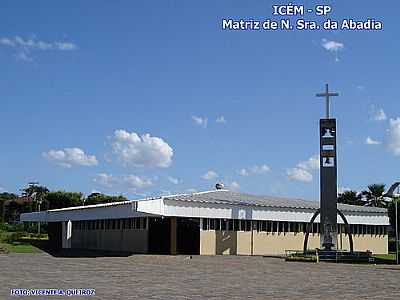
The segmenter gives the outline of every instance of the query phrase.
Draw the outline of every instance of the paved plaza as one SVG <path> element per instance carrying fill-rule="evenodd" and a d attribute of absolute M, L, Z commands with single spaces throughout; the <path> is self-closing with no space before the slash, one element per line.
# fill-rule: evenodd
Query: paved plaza
<path fill-rule="evenodd" d="M 0 259 L 0 299 L 60 299 L 64 297 L 9 297 L 10 288 L 55 288 L 59 289 L 80 288 L 94 288 L 97 294 L 91 299 L 353 299 L 400 299 L 400 269 L 395 266 L 371 265 L 355 265 L 324 263 L 309 263 L 287 262 L 277 258 L 226 256 L 194 256 L 191 260 L 184 256 L 165 256 L 137 255 L 126 257 L 102 257 L 68 258 L 53 257 L 47 254 L 1 254 Z"/>

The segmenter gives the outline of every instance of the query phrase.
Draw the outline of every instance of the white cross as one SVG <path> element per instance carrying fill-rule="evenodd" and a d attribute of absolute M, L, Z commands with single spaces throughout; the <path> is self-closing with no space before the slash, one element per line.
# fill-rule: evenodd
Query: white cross
<path fill-rule="evenodd" d="M 336 93 L 329 92 L 329 88 L 327 83 L 326 85 L 326 88 L 324 93 L 319 93 L 315 95 L 318 97 L 325 97 L 326 99 L 326 119 L 329 119 L 330 107 L 330 97 L 336 96 L 340 96 L 338 95 L 340 94 Z"/>

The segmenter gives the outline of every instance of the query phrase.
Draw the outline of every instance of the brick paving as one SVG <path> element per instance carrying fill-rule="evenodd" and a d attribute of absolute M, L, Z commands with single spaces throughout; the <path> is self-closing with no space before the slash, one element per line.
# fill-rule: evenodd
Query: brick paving
<path fill-rule="evenodd" d="M 181 256 L 167 256 L 135 255 L 126 257 L 68 258 L 53 257 L 47 254 L 0 254 L 0 299 L 60 299 L 64 297 L 9 297 L 10 288 L 56 288 L 60 289 L 77 288 L 96 288 L 96 295 L 90 299 L 353 299 L 400 299 L 400 268 L 394 266 L 372 265 L 355 265 L 324 263 L 309 263 L 287 262 L 276 258 L 225 256 L 195 256 L 191 259 Z"/>

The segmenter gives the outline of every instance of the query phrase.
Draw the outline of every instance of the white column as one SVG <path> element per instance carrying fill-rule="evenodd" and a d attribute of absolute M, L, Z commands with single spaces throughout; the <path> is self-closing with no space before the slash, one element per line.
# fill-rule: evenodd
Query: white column
<path fill-rule="evenodd" d="M 67 222 L 62 222 L 62 248 L 66 249 L 67 248 L 71 248 L 72 234 L 72 223 L 70 220 Z"/>

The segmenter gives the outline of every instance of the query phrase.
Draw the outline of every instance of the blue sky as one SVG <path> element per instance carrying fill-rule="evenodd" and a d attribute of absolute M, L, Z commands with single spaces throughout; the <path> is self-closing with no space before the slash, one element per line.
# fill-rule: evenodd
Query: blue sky
<path fill-rule="evenodd" d="M 30 181 L 38 181 L 50 188 L 89 193 L 93 191 L 126 195 L 131 198 L 166 193 L 209 190 L 220 180 L 229 188 L 249 193 L 299 197 L 318 200 L 319 196 L 319 174 L 314 160 L 318 150 L 318 120 L 324 114 L 324 102 L 314 94 L 323 91 L 325 82 L 341 95 L 333 100 L 332 111 L 338 122 L 339 187 L 359 190 L 374 182 L 390 184 L 399 177 L 400 147 L 399 76 L 398 4 L 385 5 L 363 1 L 333 2 L 333 18 L 363 18 L 374 17 L 383 21 L 385 30 L 377 32 L 221 31 L 221 18 L 270 18 L 272 1 L 110 1 L 1 1 L 0 6 L 0 62 L 2 69 L 0 77 L 0 134 L 3 142 L 0 159 L 0 189 L 15 193 Z"/>

